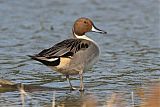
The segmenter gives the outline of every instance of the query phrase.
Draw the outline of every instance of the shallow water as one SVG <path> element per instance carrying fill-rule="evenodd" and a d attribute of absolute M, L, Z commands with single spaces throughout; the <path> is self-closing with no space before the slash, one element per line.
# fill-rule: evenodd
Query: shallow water
<path fill-rule="evenodd" d="M 111 95 L 114 93 L 121 93 L 126 103 L 125 106 L 131 106 L 132 102 L 131 97 L 131 93 L 136 91 L 137 88 L 147 88 L 148 84 L 154 80 L 159 81 L 160 77 L 160 54 L 159 7 L 158 9 L 159 0 L 96 0 L 65 0 L 20 0 L 1 0 L 0 3 L 0 78 L 10 80 L 16 83 L 30 84 L 40 86 L 55 88 L 62 88 L 59 90 L 54 91 L 55 97 L 55 102 L 57 106 L 74 107 L 83 105 L 84 96 L 95 96 L 98 102 L 97 105 L 102 106 L 106 104 L 106 100 L 110 99 Z M 95 23 L 96 26 L 108 32 L 108 35 L 104 36 L 100 34 L 88 33 L 88 36 L 95 40 L 99 45 L 101 49 L 101 54 L 99 62 L 95 64 L 92 69 L 84 74 L 85 91 L 83 94 L 78 91 L 69 92 L 68 88 L 68 84 L 64 76 L 51 70 L 45 66 L 35 61 L 30 60 L 26 55 L 33 54 L 51 46 L 59 41 L 70 37 L 73 23 L 76 19 L 83 16 L 91 18 Z M 53 91 L 41 91 L 27 92 L 30 97 L 26 99 L 25 103 L 27 107 L 30 106 L 38 106 L 49 107 L 52 105 Z M 14 107 L 21 107 L 21 101 L 19 91 L 10 91 L 8 92 L 0 93 L 0 103 L 1 107 L 11 106 Z M 72 80 L 72 84 L 77 87 L 79 86 L 79 80 L 78 76 L 73 76 Z M 140 105 L 140 98 L 136 94 L 134 98 L 135 105 Z M 65 90 L 60 90 L 64 88 Z"/>

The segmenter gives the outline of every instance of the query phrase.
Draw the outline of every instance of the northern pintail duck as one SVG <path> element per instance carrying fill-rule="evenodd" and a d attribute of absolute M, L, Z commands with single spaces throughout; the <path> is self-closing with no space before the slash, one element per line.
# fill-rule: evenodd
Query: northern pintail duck
<path fill-rule="evenodd" d="M 50 48 L 42 50 L 41 52 L 35 55 L 29 55 L 31 58 L 35 60 L 40 62 L 49 67 L 55 71 L 59 72 L 65 75 L 70 85 L 70 89 L 74 89 L 76 88 L 72 87 L 69 77 L 69 75 L 74 75 L 79 74 L 80 78 L 80 91 L 82 91 L 84 90 L 83 79 L 83 72 L 89 69 L 97 60 L 99 56 L 99 51 L 100 51 L 98 46 L 97 43 L 85 35 L 88 32 L 95 32 L 103 34 L 104 34 L 108 33 L 106 32 L 95 27 L 95 26 L 91 20 L 87 18 L 80 18 L 76 20 L 73 26 L 72 33 L 73 31 L 73 38 L 64 40 L 56 44 Z"/>

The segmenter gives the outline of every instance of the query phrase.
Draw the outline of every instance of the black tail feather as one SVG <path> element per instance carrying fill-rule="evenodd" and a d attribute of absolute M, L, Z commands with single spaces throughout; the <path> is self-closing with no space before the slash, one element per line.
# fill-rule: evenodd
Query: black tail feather
<path fill-rule="evenodd" d="M 60 64 L 60 57 L 58 57 L 58 59 L 54 61 L 49 61 L 42 59 L 39 57 L 35 55 L 26 55 L 32 59 L 40 62 L 47 66 L 56 66 Z"/>
<path fill-rule="evenodd" d="M 37 60 L 36 55 L 26 55 L 29 57 L 34 60 L 36 60 L 36 58 Z"/>

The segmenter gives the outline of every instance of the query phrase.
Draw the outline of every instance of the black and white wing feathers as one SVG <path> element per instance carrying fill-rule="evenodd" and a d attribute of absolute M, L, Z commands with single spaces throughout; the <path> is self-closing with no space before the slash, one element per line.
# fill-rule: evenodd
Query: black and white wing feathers
<path fill-rule="evenodd" d="M 29 55 L 32 59 L 39 61 L 46 65 L 50 65 L 55 66 L 59 64 L 60 62 L 60 58 L 63 57 L 67 57 L 69 58 L 75 55 L 78 51 L 87 49 L 90 45 L 90 41 L 83 39 L 68 39 L 66 40 L 65 40 L 56 44 L 52 47 L 47 49 L 45 49 L 38 54 L 37 54 L 33 56 Z"/>

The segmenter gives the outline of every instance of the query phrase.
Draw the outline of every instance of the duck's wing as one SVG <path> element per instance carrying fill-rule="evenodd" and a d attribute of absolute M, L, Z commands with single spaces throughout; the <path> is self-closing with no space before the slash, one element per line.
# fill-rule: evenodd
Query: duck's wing
<path fill-rule="evenodd" d="M 45 49 L 38 54 L 32 56 L 30 55 L 31 58 L 38 61 L 42 62 L 44 64 L 50 62 L 52 62 L 53 65 L 56 65 L 60 63 L 57 63 L 58 62 L 60 61 L 60 57 L 65 57 L 70 58 L 75 55 L 78 51 L 87 49 L 90 46 L 91 42 L 87 40 L 83 39 L 68 39 L 66 40 L 65 40 L 56 44 L 52 47 L 48 49 Z M 53 64 L 53 62 L 56 62 L 56 63 L 57 64 Z"/>

